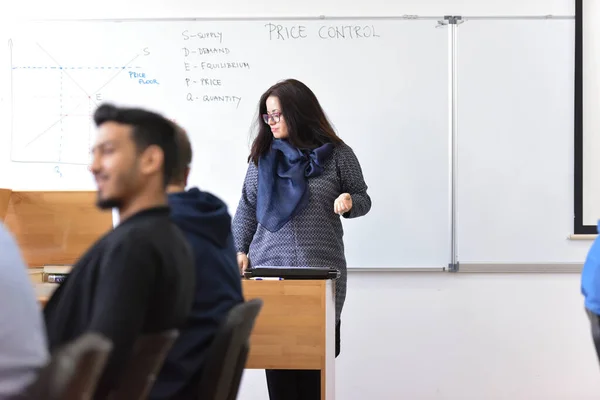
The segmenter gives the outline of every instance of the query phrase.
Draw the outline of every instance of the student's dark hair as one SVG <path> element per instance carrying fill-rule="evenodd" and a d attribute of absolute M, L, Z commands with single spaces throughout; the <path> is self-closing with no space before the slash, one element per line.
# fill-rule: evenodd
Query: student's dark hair
<path fill-rule="evenodd" d="M 177 161 L 174 167 L 170 183 L 173 184 L 184 184 L 186 179 L 187 172 L 192 162 L 192 147 L 188 136 L 185 130 L 179 126 L 174 124 L 175 130 L 175 139 L 178 152 L 178 156 Z"/>
<path fill-rule="evenodd" d="M 252 145 L 248 160 L 258 164 L 258 159 L 269 151 L 273 138 L 270 126 L 263 121 L 262 115 L 267 113 L 266 102 L 268 97 L 273 96 L 278 98 L 281 108 L 281 112 L 288 129 L 288 140 L 291 144 L 300 149 L 313 149 L 327 143 L 339 144 L 344 142 L 336 134 L 317 98 L 310 88 L 303 83 L 295 79 L 289 79 L 279 82 L 269 88 L 261 97 L 258 104 L 257 133 Z"/>
<path fill-rule="evenodd" d="M 95 123 L 98 127 L 107 122 L 114 122 L 129 125 L 133 127 L 132 134 L 132 138 L 139 154 L 152 145 L 159 146 L 162 150 L 164 155 L 163 170 L 163 183 L 165 188 L 170 181 L 174 168 L 178 161 L 178 155 L 175 136 L 175 127 L 170 121 L 159 114 L 139 108 L 123 108 L 117 107 L 111 104 L 102 104 L 96 110 L 94 116 Z"/>

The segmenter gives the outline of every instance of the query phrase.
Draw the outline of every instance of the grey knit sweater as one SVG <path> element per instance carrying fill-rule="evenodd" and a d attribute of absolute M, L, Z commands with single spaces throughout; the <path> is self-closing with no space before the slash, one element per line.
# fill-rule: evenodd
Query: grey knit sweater
<path fill-rule="evenodd" d="M 239 204 L 233 220 L 233 231 L 236 250 L 248 254 L 251 266 L 284 266 L 288 267 L 301 266 L 333 267 L 340 271 L 340 277 L 336 282 L 336 321 L 339 321 L 346 295 L 347 277 L 343 238 L 343 229 L 340 217 L 334 211 L 334 201 L 341 193 L 349 193 L 352 198 L 353 208 L 342 217 L 355 218 L 367 214 L 372 206 L 359 162 L 351 148 L 345 144 L 341 144 L 336 147 L 332 156 L 326 161 L 323 174 L 309 179 L 309 203 L 306 208 L 276 232 L 270 232 L 256 221 L 256 203 L 258 179 L 258 170 L 254 163 L 250 162 L 246 175 Z"/>

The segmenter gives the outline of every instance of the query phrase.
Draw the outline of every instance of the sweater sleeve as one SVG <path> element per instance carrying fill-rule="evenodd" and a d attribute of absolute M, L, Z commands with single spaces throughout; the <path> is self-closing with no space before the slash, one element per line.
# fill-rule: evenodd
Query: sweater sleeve
<path fill-rule="evenodd" d="M 343 214 L 344 218 L 357 218 L 365 215 L 371 210 L 371 199 L 367 192 L 368 187 L 364 180 L 361 166 L 353 150 L 348 145 L 340 145 L 335 155 L 342 193 L 349 193 L 352 198 L 352 207 L 350 211 Z"/>
<path fill-rule="evenodd" d="M 242 190 L 242 194 L 232 223 L 232 229 L 235 243 L 236 251 L 247 254 L 258 225 L 256 218 L 256 203 L 258 179 L 258 169 L 254 163 L 250 161 L 247 171 Z"/>

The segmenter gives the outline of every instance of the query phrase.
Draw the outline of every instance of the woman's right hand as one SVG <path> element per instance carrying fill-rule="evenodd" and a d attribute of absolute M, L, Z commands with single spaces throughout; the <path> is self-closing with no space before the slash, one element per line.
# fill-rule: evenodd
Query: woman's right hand
<path fill-rule="evenodd" d="M 247 255 L 243 253 L 238 253 L 237 255 L 237 259 L 238 265 L 240 272 L 242 275 L 248 266 L 249 262 Z"/>

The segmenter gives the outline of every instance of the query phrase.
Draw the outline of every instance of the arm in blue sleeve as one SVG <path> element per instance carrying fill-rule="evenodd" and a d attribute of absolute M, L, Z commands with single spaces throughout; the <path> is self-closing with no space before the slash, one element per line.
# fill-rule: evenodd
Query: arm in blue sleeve
<path fill-rule="evenodd" d="M 368 187 L 364 180 L 361 166 L 353 150 L 348 145 L 339 145 L 335 154 L 337 167 L 341 185 L 342 193 L 349 193 L 352 198 L 352 207 L 350 211 L 342 215 L 346 218 L 357 218 L 365 215 L 371 210 L 371 199 L 367 192 Z"/>
<path fill-rule="evenodd" d="M 242 194 L 232 224 L 232 228 L 235 244 L 236 251 L 247 254 L 258 225 L 256 218 L 256 205 L 258 178 L 258 170 L 256 165 L 250 161 L 247 171 L 242 190 Z"/>

